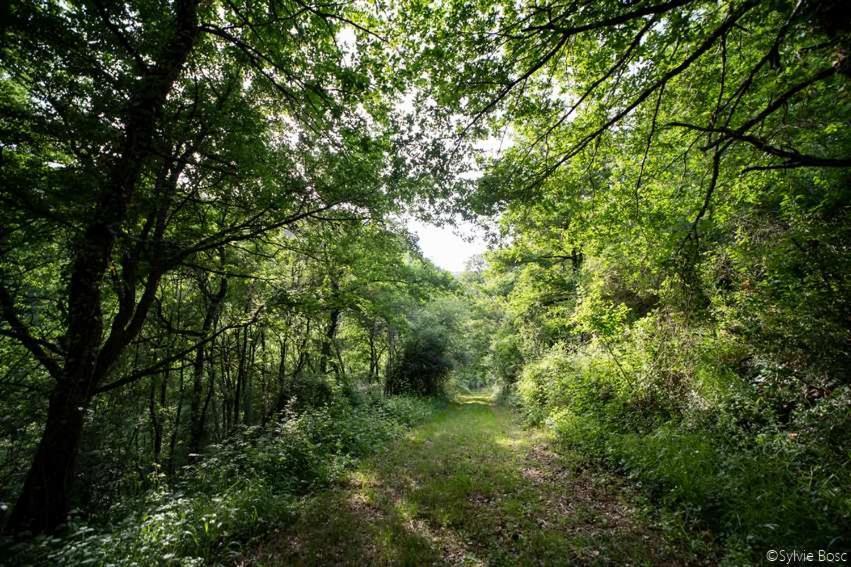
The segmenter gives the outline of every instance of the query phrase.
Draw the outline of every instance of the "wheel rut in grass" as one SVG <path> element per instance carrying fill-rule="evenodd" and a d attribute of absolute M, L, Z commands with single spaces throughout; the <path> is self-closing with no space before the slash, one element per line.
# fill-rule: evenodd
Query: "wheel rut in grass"
<path fill-rule="evenodd" d="M 266 565 L 552 565 L 575 564 L 680 564 L 677 554 L 635 505 L 629 491 L 618 478 L 598 470 L 582 469 L 551 450 L 548 439 L 541 431 L 524 429 L 510 410 L 492 405 L 485 396 L 462 396 L 430 421 L 366 461 L 339 485 L 306 500 L 295 524 L 273 534 L 258 550 L 251 564 Z"/>

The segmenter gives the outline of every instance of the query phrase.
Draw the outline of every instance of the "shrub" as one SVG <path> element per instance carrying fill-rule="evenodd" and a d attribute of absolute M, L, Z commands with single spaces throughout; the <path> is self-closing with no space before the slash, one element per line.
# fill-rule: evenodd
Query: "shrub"
<path fill-rule="evenodd" d="M 582 454 L 596 458 L 605 457 L 609 441 L 609 433 L 603 424 L 598 419 L 591 415 L 577 415 L 567 408 L 557 411 L 546 420 L 546 425 L 556 434 L 556 438 L 563 447 L 578 451 Z"/>
<path fill-rule="evenodd" d="M 728 553 L 727 561 L 734 564 L 757 559 L 766 549 L 782 545 L 788 548 L 839 548 L 846 546 L 851 507 L 846 488 L 851 482 L 848 435 L 851 425 L 851 388 L 839 386 L 817 399 L 803 402 L 797 379 L 783 366 L 749 354 L 734 338 L 690 327 L 664 314 L 652 313 L 631 327 L 618 342 L 602 345 L 592 341 L 570 350 L 558 345 L 524 366 L 516 391 L 528 421 L 544 425 L 552 431 L 561 448 L 621 471 L 649 492 L 657 503 L 698 527 L 714 530 Z"/>
<path fill-rule="evenodd" d="M 229 563 L 237 559 L 245 542 L 294 517 L 298 496 L 333 481 L 362 457 L 431 415 L 435 404 L 420 399 L 366 395 L 351 402 L 342 397 L 321 407 L 298 411 L 294 400 L 278 421 L 264 428 L 257 427 L 245 428 L 222 444 L 211 447 L 203 460 L 185 468 L 178 482 L 169 488 L 162 482 L 154 482 L 159 488 L 134 501 L 125 503 L 86 521 L 76 519 L 59 535 L 42 537 L 26 543 L 7 544 L 5 554 L 27 565 L 204 565 L 217 562 Z"/>
<path fill-rule="evenodd" d="M 452 364 L 449 354 L 449 346 L 445 337 L 438 333 L 423 328 L 415 332 L 406 340 L 399 360 L 392 369 L 387 379 L 386 390 L 387 394 L 410 394 L 426 396 L 437 396 L 443 392 L 443 387 L 452 368 Z"/>

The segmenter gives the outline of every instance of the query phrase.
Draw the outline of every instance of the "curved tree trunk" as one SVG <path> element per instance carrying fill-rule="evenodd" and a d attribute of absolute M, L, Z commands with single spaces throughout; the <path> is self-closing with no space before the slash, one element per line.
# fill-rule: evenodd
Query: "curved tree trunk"
<path fill-rule="evenodd" d="M 83 428 L 83 418 L 89 397 L 85 391 L 68 387 L 63 384 L 57 387 L 50 399 L 46 426 L 38 446 L 18 500 L 7 525 L 14 531 L 40 533 L 54 529 L 65 521 L 69 507 L 69 490 L 72 484 L 74 470 Z"/>

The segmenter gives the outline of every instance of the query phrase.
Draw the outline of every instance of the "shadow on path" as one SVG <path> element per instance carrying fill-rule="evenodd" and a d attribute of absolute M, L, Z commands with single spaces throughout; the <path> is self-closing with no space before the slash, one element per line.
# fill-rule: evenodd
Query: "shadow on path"
<path fill-rule="evenodd" d="M 508 410 L 492 406 L 486 396 L 466 395 L 430 421 L 364 463 L 342 485 L 307 500 L 295 525 L 274 535 L 260 547 L 252 563 L 260 565 L 550 565 L 581 564 L 678 564 L 660 536 L 625 498 L 626 488 L 615 478 L 596 471 L 580 471 L 549 450 L 542 432 L 524 430 Z"/>

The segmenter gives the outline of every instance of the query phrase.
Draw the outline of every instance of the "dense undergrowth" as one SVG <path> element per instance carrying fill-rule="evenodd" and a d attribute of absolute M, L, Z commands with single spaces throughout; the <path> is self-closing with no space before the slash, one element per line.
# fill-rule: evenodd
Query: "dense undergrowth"
<path fill-rule="evenodd" d="M 851 504 L 847 489 L 851 482 L 847 446 L 843 441 L 850 425 L 851 389 L 839 386 L 808 404 L 791 405 L 782 367 L 756 359 L 746 359 L 744 348 L 731 337 L 708 329 L 688 329 L 681 323 L 656 312 L 639 321 L 616 343 L 597 341 L 571 349 L 558 344 L 524 368 L 517 386 L 517 400 L 530 421 L 550 428 L 563 449 L 595 463 L 603 463 L 625 473 L 668 510 L 692 526 L 714 533 L 730 565 L 761 559 L 769 548 L 847 550 Z M 741 380 L 741 372 L 748 372 L 749 381 Z"/>
<path fill-rule="evenodd" d="M 298 498 L 332 482 L 361 458 L 430 416 L 440 402 L 405 396 L 384 397 L 373 391 L 337 397 L 320 407 L 297 410 L 294 403 L 277 420 L 266 425 L 244 428 L 220 445 L 212 446 L 198 463 L 185 467 L 176 482 L 167 485 L 163 475 L 152 474 L 152 488 L 137 498 L 127 500 L 92 518 L 74 518 L 62 532 L 15 545 L 7 542 L 6 554 L 20 564 L 53 565 L 202 565 L 234 562 L 240 557 L 246 543 L 295 517 Z"/>

